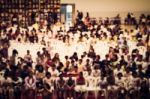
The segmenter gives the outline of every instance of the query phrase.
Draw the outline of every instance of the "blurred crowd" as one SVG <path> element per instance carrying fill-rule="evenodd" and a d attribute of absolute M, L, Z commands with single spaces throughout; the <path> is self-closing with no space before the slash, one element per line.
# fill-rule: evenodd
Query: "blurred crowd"
<path fill-rule="evenodd" d="M 32 26 L 28 26 L 24 28 L 15 23 L 7 23 L 3 21 L 0 22 L 0 99 L 54 99 L 55 95 L 59 99 L 81 99 L 88 98 L 87 91 L 92 91 L 96 93 L 95 97 L 98 97 L 97 92 L 101 91 L 100 97 L 103 99 L 150 99 L 150 36 L 150 16 L 142 14 L 138 20 L 134 17 L 133 13 L 128 13 L 124 23 L 121 22 L 120 14 L 112 19 L 106 18 L 105 20 L 101 20 L 91 19 L 88 12 L 85 17 L 82 12 L 78 11 L 77 12 L 76 22 L 75 25 L 67 29 L 65 24 L 57 23 L 52 25 L 48 25 L 46 21 L 42 24 L 36 22 Z M 66 54 L 62 60 L 60 52 L 55 53 L 52 56 L 50 47 L 53 40 L 61 42 L 67 46 L 82 44 L 88 47 L 81 55 L 75 50 L 72 51 L 72 55 L 67 55 L 67 51 L 63 54 Z M 9 54 L 9 49 L 11 45 L 10 41 L 14 41 L 18 43 L 18 45 L 24 43 L 36 44 L 40 44 L 44 46 L 41 51 L 37 51 L 37 55 L 34 60 L 31 51 L 32 50 L 27 50 L 23 58 L 19 55 L 24 52 L 18 52 L 17 48 L 12 50 L 12 55 Z M 99 42 L 105 42 L 109 44 L 109 49 L 106 55 L 102 59 L 100 54 L 95 52 L 99 52 L 103 49 Z M 137 45 L 131 46 L 133 45 L 128 42 L 133 42 Z M 99 44 L 97 48 L 93 46 Z M 65 51 L 65 48 L 61 48 L 61 50 Z"/>

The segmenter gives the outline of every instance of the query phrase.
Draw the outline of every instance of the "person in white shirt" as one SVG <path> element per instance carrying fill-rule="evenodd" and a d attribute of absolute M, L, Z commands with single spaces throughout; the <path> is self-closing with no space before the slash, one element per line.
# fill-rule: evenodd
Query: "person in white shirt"
<path fill-rule="evenodd" d="M 54 82 L 51 78 L 51 75 L 48 71 L 46 74 L 46 77 L 43 79 L 45 92 L 44 97 L 44 99 L 48 99 L 52 98 L 52 94 L 54 90 Z"/>
<path fill-rule="evenodd" d="M 97 68 L 99 67 L 94 67 L 94 70 L 93 68 L 92 73 L 93 77 L 100 77 L 101 75 L 101 73 L 99 69 Z"/>
<path fill-rule="evenodd" d="M 57 67 L 53 66 L 48 68 L 48 72 L 52 73 L 51 74 L 51 77 L 54 78 L 58 77 L 60 73 L 59 72 L 56 68 Z"/>
<path fill-rule="evenodd" d="M 95 83 L 93 83 L 96 88 L 98 87 L 100 79 L 101 73 L 97 66 L 96 65 L 92 71 L 92 74 L 94 82 Z"/>
<path fill-rule="evenodd" d="M 118 73 L 116 79 L 115 77 L 115 82 L 118 88 L 123 87 L 124 87 L 125 80 L 122 73 Z"/>
<path fill-rule="evenodd" d="M 54 82 L 52 78 L 51 79 L 51 74 L 52 73 L 48 72 L 46 73 L 46 77 L 44 77 L 43 81 L 46 86 L 45 87 L 46 90 L 50 93 L 52 93 L 54 90 Z"/>
<path fill-rule="evenodd" d="M 30 72 L 29 77 L 28 75 L 25 79 L 25 83 L 26 89 L 33 89 L 33 91 L 36 87 L 36 77 L 31 73 Z"/>
<path fill-rule="evenodd" d="M 32 55 L 31 55 L 29 50 L 27 50 L 27 53 L 24 57 L 25 61 L 30 62 L 32 62 Z"/>
<path fill-rule="evenodd" d="M 94 87 L 95 87 L 95 85 L 94 80 L 95 82 L 93 75 L 92 76 L 92 71 L 88 71 L 88 76 L 85 78 L 86 82 L 87 88 L 90 89 Z"/>
<path fill-rule="evenodd" d="M 25 94 L 27 95 L 26 98 L 27 99 L 34 99 L 35 95 L 36 84 L 37 80 L 36 82 L 36 77 L 31 73 L 30 72 L 29 77 L 28 75 L 25 79 L 25 90 L 26 90 Z"/>
<path fill-rule="evenodd" d="M 102 92 L 101 97 L 105 97 L 106 96 L 106 92 L 107 82 L 106 77 L 105 77 L 102 75 L 101 75 L 99 83 L 101 91 Z"/>

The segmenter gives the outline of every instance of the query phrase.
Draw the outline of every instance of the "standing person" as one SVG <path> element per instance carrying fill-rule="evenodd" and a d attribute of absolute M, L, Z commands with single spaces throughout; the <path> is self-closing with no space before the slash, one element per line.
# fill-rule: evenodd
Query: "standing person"
<path fill-rule="evenodd" d="M 18 56 L 18 52 L 15 48 L 12 52 L 12 55 L 9 60 L 9 64 L 11 69 L 16 69 L 17 67 L 17 62 Z"/>

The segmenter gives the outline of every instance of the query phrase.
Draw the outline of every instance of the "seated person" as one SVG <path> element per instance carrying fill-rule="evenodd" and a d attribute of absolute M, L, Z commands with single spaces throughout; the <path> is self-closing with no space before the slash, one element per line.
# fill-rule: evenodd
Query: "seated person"
<path fill-rule="evenodd" d="M 86 82 L 82 72 L 80 72 L 80 73 L 76 80 L 76 85 L 75 90 L 76 90 L 78 94 L 77 93 L 77 97 L 82 99 L 83 97 L 84 99 L 84 93 L 82 92 L 85 92 L 86 88 Z"/>
<path fill-rule="evenodd" d="M 57 82 L 57 87 L 56 85 L 57 89 L 57 93 L 58 99 L 64 99 L 64 95 L 65 87 L 65 81 L 62 76 L 61 74 L 59 77 L 59 80 Z"/>
<path fill-rule="evenodd" d="M 35 69 L 36 67 L 35 72 L 37 79 L 43 79 L 45 75 L 45 71 L 43 65 L 36 65 Z"/>
<path fill-rule="evenodd" d="M 36 77 L 31 73 L 30 72 L 29 77 L 28 75 L 25 79 L 25 87 L 26 91 L 25 94 L 27 95 L 26 98 L 27 99 L 34 99 L 35 95 L 36 83 Z"/>
<path fill-rule="evenodd" d="M 54 82 L 51 78 L 51 75 L 48 71 L 46 74 L 46 77 L 43 79 L 45 92 L 44 93 L 44 99 L 48 99 L 52 98 L 52 93 L 54 90 Z"/>
<path fill-rule="evenodd" d="M 93 70 L 92 71 L 93 83 L 94 88 L 95 87 L 99 87 L 99 83 L 101 72 L 98 68 L 98 67 L 95 66 Z"/>
<path fill-rule="evenodd" d="M 12 78 L 12 83 L 14 90 L 14 95 L 15 99 L 20 99 L 21 97 L 21 90 L 22 80 L 19 76 L 18 78 L 17 75 L 14 75 Z"/>
<path fill-rule="evenodd" d="M 75 97 L 74 96 L 74 92 L 75 82 L 70 75 L 68 80 L 67 80 L 66 84 L 67 98 Z"/>
<path fill-rule="evenodd" d="M 74 66 L 74 70 L 70 73 L 68 73 L 74 76 L 78 76 L 79 73 L 78 68 L 77 66 Z"/>
<path fill-rule="evenodd" d="M 77 79 L 77 85 L 85 85 L 85 78 L 83 77 L 83 73 L 81 71 Z"/>
<path fill-rule="evenodd" d="M 51 66 L 53 67 L 48 68 L 48 72 L 52 73 L 51 74 L 51 77 L 54 78 L 58 77 L 59 75 L 59 71 L 57 70 L 55 65 Z"/>
<path fill-rule="evenodd" d="M 36 99 L 43 99 L 44 87 L 43 82 L 44 81 L 40 80 L 36 83 Z"/>

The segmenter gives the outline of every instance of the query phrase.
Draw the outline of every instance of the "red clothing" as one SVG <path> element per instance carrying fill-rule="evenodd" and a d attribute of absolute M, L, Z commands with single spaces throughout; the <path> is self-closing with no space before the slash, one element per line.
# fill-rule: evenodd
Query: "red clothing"
<path fill-rule="evenodd" d="M 83 77 L 78 77 L 77 80 L 77 85 L 84 85 L 85 83 L 85 78 Z"/>
<path fill-rule="evenodd" d="M 47 63 L 50 67 L 53 63 L 51 60 L 48 60 Z"/>
<path fill-rule="evenodd" d="M 36 99 L 43 99 L 42 96 L 37 96 Z"/>

